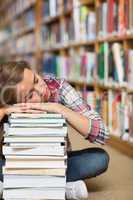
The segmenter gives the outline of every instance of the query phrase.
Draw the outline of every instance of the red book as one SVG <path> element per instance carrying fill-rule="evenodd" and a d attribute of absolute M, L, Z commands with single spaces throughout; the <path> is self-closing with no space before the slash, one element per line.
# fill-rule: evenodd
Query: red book
<path fill-rule="evenodd" d="M 108 33 L 112 33 L 114 30 L 114 0 L 108 0 Z"/>
<path fill-rule="evenodd" d="M 119 12 L 118 10 L 119 14 L 119 30 L 118 28 L 119 32 L 120 35 L 125 34 L 126 30 L 125 23 L 124 18 L 125 20 L 124 13 L 125 15 L 124 10 L 124 0 L 119 0 Z"/>

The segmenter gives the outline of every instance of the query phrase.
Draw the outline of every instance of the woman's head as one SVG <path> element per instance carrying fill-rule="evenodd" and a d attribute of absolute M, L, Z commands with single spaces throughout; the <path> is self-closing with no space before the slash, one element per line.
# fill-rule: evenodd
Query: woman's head
<path fill-rule="evenodd" d="M 2 107 L 6 105 L 11 105 L 16 103 L 25 102 L 37 102 L 48 101 L 48 100 L 50 96 L 50 92 L 46 84 L 43 80 L 38 74 L 31 70 L 30 66 L 27 62 L 23 61 L 19 61 L 21 62 L 9 62 L 1 64 L 0 65 L 0 107 Z"/>

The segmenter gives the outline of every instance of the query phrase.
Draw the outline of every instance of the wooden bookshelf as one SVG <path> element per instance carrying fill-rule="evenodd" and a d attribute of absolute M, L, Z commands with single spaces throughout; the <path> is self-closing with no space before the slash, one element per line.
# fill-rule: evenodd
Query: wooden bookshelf
<path fill-rule="evenodd" d="M 35 57 L 38 72 L 41 71 L 42 67 L 40 63 L 42 63 L 43 57 L 45 54 L 68 55 L 69 49 L 73 49 L 78 52 L 80 48 L 89 49 L 93 50 L 98 55 L 100 51 L 100 46 L 105 43 L 111 45 L 117 42 L 123 45 L 124 50 L 126 54 L 131 45 L 133 49 L 133 29 L 130 34 L 128 33 L 117 34 L 111 33 L 102 36 L 98 34 L 100 31 L 99 27 L 101 22 L 99 15 L 99 9 L 103 2 L 106 4 L 107 0 L 103 1 L 99 0 L 93 1 L 95 0 L 79 0 L 80 4 L 88 7 L 92 11 L 96 14 L 96 39 L 76 40 L 70 40 L 63 42 L 51 42 L 48 46 L 46 43 L 42 44 L 41 31 L 42 33 L 42 27 L 47 26 L 51 26 L 55 23 L 59 23 L 59 27 L 68 18 L 70 21 L 74 11 L 70 4 L 66 10 L 63 0 L 60 0 L 59 10 L 56 15 L 50 16 L 44 16 L 43 12 L 45 0 L 35 0 L 31 4 L 20 11 L 20 13 L 14 14 L 12 18 L 7 17 L 5 20 L 1 21 L 0 26 L 1 30 L 5 28 L 9 25 L 15 20 L 22 17 L 28 10 L 35 9 L 35 27 L 25 28 L 20 32 L 14 35 L 12 35 L 2 42 L 0 45 L 5 46 L 9 44 L 12 38 L 16 41 L 27 35 L 31 33 L 35 33 L 35 49 L 30 48 L 32 49 L 28 52 L 22 53 L 9 53 L 9 57 L 17 58 L 17 56 L 24 56 L 29 54 Z M 97 96 L 104 91 L 108 92 L 110 90 L 114 92 L 125 92 L 131 95 L 133 94 L 133 88 L 130 88 L 126 85 L 114 84 L 110 84 L 108 81 L 107 84 L 99 82 L 100 81 L 96 77 L 92 83 L 88 83 L 80 81 L 73 81 L 68 79 L 69 82 L 77 88 L 83 89 L 87 89 L 90 87 L 95 89 Z M 112 136 L 109 142 L 110 145 L 114 146 L 123 152 L 125 152 L 129 155 L 133 155 L 133 146 L 130 144 Z M 0 6 L 1 15 L 6 14 L 7 9 L 16 2 L 11 0 L 6 0 L 4 4 L 2 1 L 2 6 Z M 73 0 L 70 0 L 71 4 L 72 4 Z M 126 148 L 128 150 L 122 150 Z"/>
<path fill-rule="evenodd" d="M 111 137 L 108 141 L 108 144 L 115 148 L 121 152 L 133 158 L 133 144 L 132 144 L 128 142 L 124 141 L 121 139 L 115 136 L 111 135 Z"/>

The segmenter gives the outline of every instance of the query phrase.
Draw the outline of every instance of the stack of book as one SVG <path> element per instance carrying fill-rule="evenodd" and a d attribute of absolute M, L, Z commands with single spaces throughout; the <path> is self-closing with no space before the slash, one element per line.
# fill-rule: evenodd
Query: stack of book
<path fill-rule="evenodd" d="M 12 113 L 8 119 L 8 123 L 4 126 L 5 133 L 4 138 L 3 153 L 5 157 L 6 162 L 3 168 L 4 180 L 4 185 L 3 198 L 6 199 L 56 199 L 61 200 L 65 199 L 66 173 L 66 164 L 67 160 L 66 151 L 66 147 L 67 127 L 64 119 L 61 114 L 49 113 L 32 114 L 26 113 Z"/>

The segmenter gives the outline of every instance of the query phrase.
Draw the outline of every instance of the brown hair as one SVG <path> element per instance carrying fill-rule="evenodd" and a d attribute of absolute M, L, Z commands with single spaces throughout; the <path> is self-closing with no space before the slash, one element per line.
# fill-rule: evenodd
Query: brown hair
<path fill-rule="evenodd" d="M 25 61 L 17 61 L 15 62 L 8 62 L 0 64 L 0 107 L 2 107 L 8 104 L 10 105 L 16 103 L 18 103 L 17 102 L 16 85 L 17 84 L 22 81 L 23 77 L 24 69 L 26 68 L 31 69 L 29 64 Z"/>

